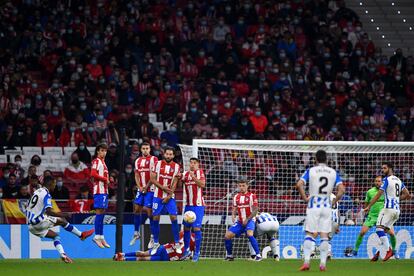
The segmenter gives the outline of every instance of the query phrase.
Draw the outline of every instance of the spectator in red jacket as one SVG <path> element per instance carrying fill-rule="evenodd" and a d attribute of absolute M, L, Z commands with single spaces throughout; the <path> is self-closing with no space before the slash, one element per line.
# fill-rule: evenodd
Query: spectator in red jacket
<path fill-rule="evenodd" d="M 41 124 L 41 128 L 40 131 L 38 131 L 36 139 L 36 145 L 42 147 L 51 147 L 56 145 L 56 139 L 53 130 L 49 130 L 48 125 L 45 121 Z"/>
<path fill-rule="evenodd" d="M 84 163 L 79 160 L 78 154 L 74 152 L 71 156 L 71 161 L 68 167 L 66 167 L 64 171 L 64 175 L 65 179 L 66 179 L 77 182 L 84 182 L 89 179 L 89 177 L 90 173 L 88 168 Z"/>
<path fill-rule="evenodd" d="M 261 108 L 257 107 L 255 110 L 255 114 L 250 116 L 250 120 L 252 124 L 256 134 L 261 134 L 265 131 L 268 124 L 268 120 L 267 120 L 266 116 L 262 115 L 261 110 Z"/>
<path fill-rule="evenodd" d="M 73 147 L 79 145 L 79 143 L 85 140 L 83 135 L 81 129 L 77 128 L 75 122 L 71 122 L 69 128 L 65 128 L 62 132 L 59 139 L 60 145 L 64 147 L 70 146 Z"/>

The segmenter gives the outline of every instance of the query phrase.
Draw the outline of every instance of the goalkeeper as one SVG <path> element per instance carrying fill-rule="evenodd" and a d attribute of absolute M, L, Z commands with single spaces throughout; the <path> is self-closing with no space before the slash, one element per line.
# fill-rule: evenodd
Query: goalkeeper
<path fill-rule="evenodd" d="M 372 206 L 369 212 L 361 230 L 357 238 L 353 251 L 345 255 L 348 257 L 357 256 L 358 251 L 361 244 L 363 240 L 364 235 L 367 233 L 370 228 L 376 226 L 377 219 L 381 210 L 383 209 L 384 205 L 384 195 L 382 195 L 378 201 Z M 368 205 L 371 200 L 377 193 L 382 184 L 382 176 L 377 176 L 373 187 L 367 191 L 365 200 L 364 205 L 364 209 Z M 396 245 L 396 239 L 395 234 L 393 229 L 390 229 L 390 240 L 392 249 L 394 253 L 396 253 L 395 249 Z"/>

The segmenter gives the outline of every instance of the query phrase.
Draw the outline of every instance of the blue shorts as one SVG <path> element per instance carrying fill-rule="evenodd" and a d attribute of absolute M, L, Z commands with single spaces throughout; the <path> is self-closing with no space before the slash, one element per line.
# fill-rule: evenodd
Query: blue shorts
<path fill-rule="evenodd" d="M 155 254 L 150 256 L 150 261 L 169 261 L 169 256 L 166 250 L 162 244 L 157 250 Z"/>
<path fill-rule="evenodd" d="M 97 209 L 107 209 L 108 207 L 108 194 L 95 194 L 94 197 L 94 208 Z"/>
<path fill-rule="evenodd" d="M 236 235 L 236 237 L 238 237 L 242 234 L 247 232 L 249 230 L 254 231 L 255 229 L 255 223 L 252 221 L 254 220 L 249 220 L 246 226 L 244 226 L 243 227 L 242 222 L 238 221 L 233 224 L 228 230 Z"/>
<path fill-rule="evenodd" d="M 141 206 L 147 207 L 148 208 L 152 208 L 153 198 L 154 192 L 149 192 L 149 191 L 145 193 L 140 193 L 138 190 L 134 202 L 134 204 Z"/>
<path fill-rule="evenodd" d="M 196 215 L 196 220 L 192 223 L 188 223 L 184 221 L 183 220 L 183 225 L 186 227 L 201 228 L 204 214 L 205 210 L 205 206 L 185 206 L 184 213 L 188 211 L 193 211 Z"/>
<path fill-rule="evenodd" d="M 153 216 L 158 216 L 163 214 L 167 214 L 171 215 L 176 216 L 178 212 L 175 199 L 171 198 L 168 202 L 164 204 L 162 203 L 163 199 L 156 197 L 154 197 L 153 200 L 152 210 L 153 212 Z"/>

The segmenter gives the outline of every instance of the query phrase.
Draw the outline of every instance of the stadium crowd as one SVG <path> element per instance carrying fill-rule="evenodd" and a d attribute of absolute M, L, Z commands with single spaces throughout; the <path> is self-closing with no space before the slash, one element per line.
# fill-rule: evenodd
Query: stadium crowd
<path fill-rule="evenodd" d="M 85 153 L 85 146 L 93 146 L 103 139 L 110 145 L 106 163 L 113 174 L 114 188 L 119 159 L 117 154 L 121 128 L 125 127 L 128 141 L 140 140 L 150 142 L 154 155 L 161 156 L 164 147 L 191 143 L 193 138 L 332 140 L 365 140 L 412 141 L 414 125 L 414 58 L 405 56 L 399 48 L 392 57 L 384 56 L 369 38 L 356 14 L 345 6 L 344 1 L 327 1 L 284 0 L 278 1 L 165 1 L 109 1 L 105 0 L 31 1 L 8 1 L 0 10 L 0 150 L 22 146 L 77 146 L 78 154 L 72 157 L 65 178 L 70 178 L 88 165 L 91 157 Z M 129 168 L 139 153 L 138 143 L 130 143 L 128 151 Z M 166 129 L 161 132 L 149 119 L 149 113 L 155 113 Z M 26 173 L 18 181 L 38 185 L 36 178 Z M 13 184 L 12 194 L 26 194 L 21 185 Z M 0 183 L 13 182 L 6 173 L 4 168 Z"/>

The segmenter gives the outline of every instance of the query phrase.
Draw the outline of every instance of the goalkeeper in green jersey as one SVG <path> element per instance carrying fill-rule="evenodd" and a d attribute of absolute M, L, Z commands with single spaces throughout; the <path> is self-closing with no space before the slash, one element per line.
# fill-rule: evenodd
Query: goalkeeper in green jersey
<path fill-rule="evenodd" d="M 371 207 L 361 230 L 355 243 L 353 251 L 348 254 L 347 257 L 357 256 L 358 251 L 361 244 L 363 240 L 364 235 L 367 233 L 370 228 L 376 226 L 377 219 L 381 210 L 383 209 L 384 205 L 384 195 L 382 195 L 376 203 Z M 371 200 L 377 193 L 382 184 L 382 177 L 378 175 L 375 179 L 375 184 L 372 188 L 367 191 L 365 200 L 364 204 L 364 208 L 369 204 Z M 390 229 L 390 238 L 392 250 L 395 252 L 396 240 L 395 234 L 393 229 Z"/>

